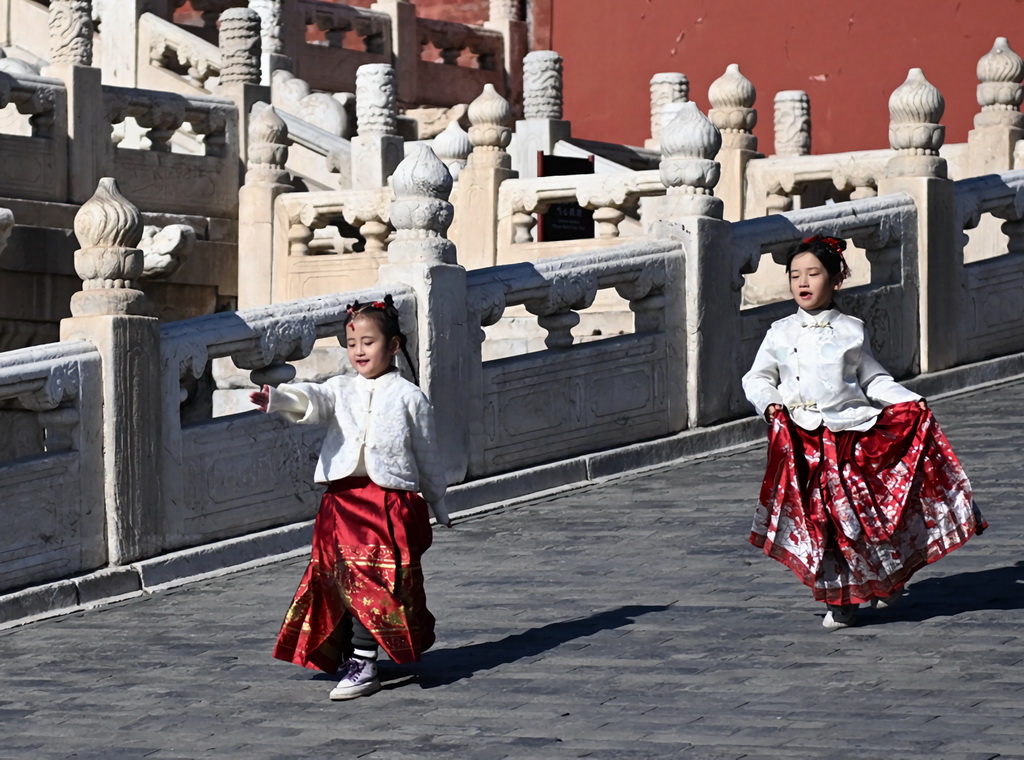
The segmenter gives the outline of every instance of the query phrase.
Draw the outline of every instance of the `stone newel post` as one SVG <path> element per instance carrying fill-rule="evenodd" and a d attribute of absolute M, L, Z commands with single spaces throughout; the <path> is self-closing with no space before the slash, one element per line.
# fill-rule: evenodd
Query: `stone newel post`
<path fill-rule="evenodd" d="M 383 187 L 402 159 L 404 141 L 397 133 L 396 87 L 394 67 L 386 64 L 366 64 L 358 68 L 356 78 L 356 98 L 357 136 L 352 139 L 351 164 L 352 189 L 374 189 Z"/>
<path fill-rule="evenodd" d="M 92 66 L 93 43 L 92 0 L 51 0 L 49 7 L 50 60 L 52 65 L 67 64 L 85 66 Z"/>
<path fill-rule="evenodd" d="M 959 328 L 959 297 L 949 292 L 949 283 L 959 281 L 961 229 L 957 230 L 953 184 L 947 177 L 946 161 L 937 154 L 944 140 L 944 127 L 938 123 L 944 109 L 944 100 L 940 92 L 926 80 L 920 68 L 909 70 L 906 81 L 893 92 L 889 100 L 890 123 L 889 132 L 890 145 L 897 153 L 888 163 L 886 177 L 878 180 L 878 195 L 901 192 L 913 197 L 917 206 L 916 246 L 912 243 L 903 246 L 904 258 L 903 264 L 905 287 L 918 287 L 919 352 L 921 373 L 949 368 L 956 360 L 956 340 L 951 338 Z"/>
<path fill-rule="evenodd" d="M 740 71 L 737 64 L 730 64 L 723 76 L 713 82 L 707 95 L 711 106 L 707 116 L 722 133 L 722 147 L 718 159 L 721 165 L 721 181 L 718 193 L 723 200 L 725 218 L 734 221 L 741 220 L 744 208 L 745 168 L 747 163 L 757 157 L 757 140 L 752 131 L 757 122 L 757 113 L 754 108 L 756 93 L 754 86 Z"/>
<path fill-rule="evenodd" d="M 498 193 L 502 181 L 516 176 L 516 172 L 510 169 L 510 158 L 505 149 L 511 140 L 511 131 L 508 126 L 511 116 L 510 104 L 488 83 L 480 96 L 470 104 L 468 115 L 470 120 L 469 139 L 473 146 L 465 168 L 461 170 L 455 198 L 456 216 L 451 235 L 462 255 L 462 263 L 470 269 L 494 265 L 497 261 L 498 209 Z"/>
<path fill-rule="evenodd" d="M 520 178 L 537 177 L 537 152 L 549 155 L 553 153 L 555 144 L 560 140 L 568 140 L 571 135 L 571 123 L 563 120 L 563 83 L 562 74 L 563 60 L 556 52 L 544 50 L 530 52 L 523 61 L 524 118 L 516 123 L 510 151 L 513 158 L 513 166 Z"/>
<path fill-rule="evenodd" d="M 468 420 L 464 401 L 470 353 L 468 339 L 466 270 L 457 263 L 455 245 L 444 236 L 453 218 L 453 207 L 447 200 L 452 188 L 452 179 L 447 169 L 429 147 L 419 145 L 414 153 L 401 162 L 392 178 L 395 198 L 390 208 L 390 219 L 397 232 L 388 249 L 388 264 L 380 268 L 378 281 L 384 289 L 391 283 L 403 283 L 416 292 L 416 318 L 415 353 L 420 384 L 434 405 L 438 424 L 439 448 L 444 454 L 449 483 L 460 482 L 465 476 L 468 465 Z"/>
<path fill-rule="evenodd" d="M 1024 94 L 1021 83 L 1024 78 L 1024 60 L 1010 48 L 1005 37 L 996 38 L 992 49 L 980 59 L 977 65 L 977 99 L 982 110 L 974 116 L 974 128 L 968 135 L 970 170 L 969 177 L 1012 170 L 1014 147 L 1024 136 L 1024 115 L 1019 110 Z"/>
<path fill-rule="evenodd" d="M 809 95 L 805 92 L 797 90 L 787 90 L 776 93 L 774 117 L 774 155 L 787 157 L 811 155 L 811 124 Z"/>
<path fill-rule="evenodd" d="M 94 196 L 82 206 L 75 218 L 75 230 L 82 247 L 75 253 L 75 268 L 83 282 L 83 290 L 71 298 L 72 317 L 61 322 L 61 340 L 89 340 L 101 354 L 103 393 L 103 460 L 109 561 L 120 565 L 161 550 L 161 490 L 155 472 L 159 472 L 161 421 L 158 319 L 148 316 L 145 294 L 135 288 L 135 280 L 143 269 L 143 253 L 137 247 L 143 233 L 142 217 L 134 206 L 121 195 L 113 178 L 102 178 Z"/>
<path fill-rule="evenodd" d="M 238 290 L 239 308 L 244 309 L 271 304 L 272 300 L 274 241 L 274 207 L 277 197 L 291 189 L 285 167 L 288 153 L 288 132 L 286 124 L 272 107 L 266 107 L 250 119 L 248 142 L 248 161 L 245 183 L 239 190 L 239 225 Z"/>
<path fill-rule="evenodd" d="M 660 171 L 667 195 L 648 204 L 646 216 L 652 217 L 646 225 L 651 235 L 676 237 L 682 241 L 685 274 L 679 287 L 684 289 L 685 315 L 687 414 L 690 425 L 703 425 L 729 417 L 734 411 L 738 374 L 734 362 L 734 350 L 740 339 L 740 291 L 734 257 L 730 255 L 729 224 L 722 220 L 723 202 L 712 194 L 722 171 L 716 157 L 723 142 L 718 128 L 702 114 L 695 103 L 689 101 L 664 128 L 661 137 L 662 159 Z"/>
<path fill-rule="evenodd" d="M 650 109 L 651 137 L 645 141 L 644 147 L 660 151 L 660 141 L 663 127 L 677 115 L 682 104 L 689 101 L 689 81 L 687 75 L 676 72 L 663 72 L 654 75 L 650 81 Z"/>

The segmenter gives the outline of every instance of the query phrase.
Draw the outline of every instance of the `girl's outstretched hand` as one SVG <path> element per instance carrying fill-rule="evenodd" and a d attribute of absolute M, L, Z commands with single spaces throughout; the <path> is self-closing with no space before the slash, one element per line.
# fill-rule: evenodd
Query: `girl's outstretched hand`
<path fill-rule="evenodd" d="M 270 396 L 270 387 L 267 385 L 263 385 L 261 389 L 250 394 L 250 399 L 252 403 L 258 407 L 261 412 L 266 412 L 269 404 Z"/>
<path fill-rule="evenodd" d="M 774 422 L 775 418 L 779 412 L 781 412 L 783 408 L 781 404 L 770 404 L 767 408 L 765 412 L 765 417 L 768 423 Z"/>

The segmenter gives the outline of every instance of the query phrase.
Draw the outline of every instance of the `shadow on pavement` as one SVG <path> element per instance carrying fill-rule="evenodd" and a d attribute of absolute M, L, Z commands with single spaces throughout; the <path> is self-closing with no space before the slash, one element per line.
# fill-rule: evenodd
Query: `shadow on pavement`
<path fill-rule="evenodd" d="M 914 622 L 923 621 L 934 617 L 947 616 L 982 610 L 1013 610 L 1024 609 L 1024 561 L 1019 561 L 1014 565 L 986 570 L 925 579 L 908 584 L 906 597 L 893 609 L 871 613 L 871 618 Z"/>
<path fill-rule="evenodd" d="M 471 677 L 476 673 L 549 651 L 564 643 L 602 631 L 621 627 L 633 623 L 636 617 L 668 609 L 668 605 L 629 605 L 593 614 L 588 617 L 556 622 L 507 636 L 502 639 L 448 649 L 431 650 L 426 653 L 422 662 L 411 665 L 393 667 L 386 680 L 391 681 L 400 679 L 404 682 L 408 676 L 414 675 L 421 688 L 431 688 L 448 684 Z"/>

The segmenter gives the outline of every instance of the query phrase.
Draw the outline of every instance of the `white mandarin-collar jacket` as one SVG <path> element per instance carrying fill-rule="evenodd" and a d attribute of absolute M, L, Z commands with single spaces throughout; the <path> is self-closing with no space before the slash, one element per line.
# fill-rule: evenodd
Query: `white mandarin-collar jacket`
<path fill-rule="evenodd" d="M 356 474 L 364 462 L 366 475 L 379 486 L 399 490 L 420 491 L 438 522 L 447 523 L 449 518 L 443 500 L 447 484 L 436 437 L 433 409 L 424 392 L 392 370 L 374 380 L 357 376 L 336 376 L 322 383 L 302 383 L 284 384 L 271 391 L 267 412 L 277 412 L 298 424 L 326 424 L 328 428 L 316 467 L 315 481 L 323 484 Z"/>
<path fill-rule="evenodd" d="M 832 309 L 810 312 L 799 309 L 796 314 L 777 321 L 771 325 L 757 353 L 752 368 L 742 378 L 743 389 L 748 399 L 762 417 L 770 404 L 780 404 L 786 407 L 795 423 L 804 429 L 813 430 L 823 423 L 831 431 L 868 430 L 885 406 L 922 398 L 895 381 L 873 356 L 864 324 L 861 320 Z"/>

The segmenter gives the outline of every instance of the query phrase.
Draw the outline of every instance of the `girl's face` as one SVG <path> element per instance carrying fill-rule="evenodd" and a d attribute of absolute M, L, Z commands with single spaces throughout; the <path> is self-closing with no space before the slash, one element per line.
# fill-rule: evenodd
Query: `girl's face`
<path fill-rule="evenodd" d="M 400 348 L 399 338 L 395 337 L 388 343 L 376 320 L 358 315 L 348 323 L 346 333 L 348 357 L 351 364 L 362 377 L 369 379 L 377 378 L 390 370 L 392 358 Z"/>
<path fill-rule="evenodd" d="M 802 309 L 809 311 L 825 308 L 831 304 L 833 293 L 840 288 L 842 281 L 840 277 L 833 278 L 815 255 L 809 251 L 796 255 L 791 261 L 789 274 L 791 294 Z"/>

